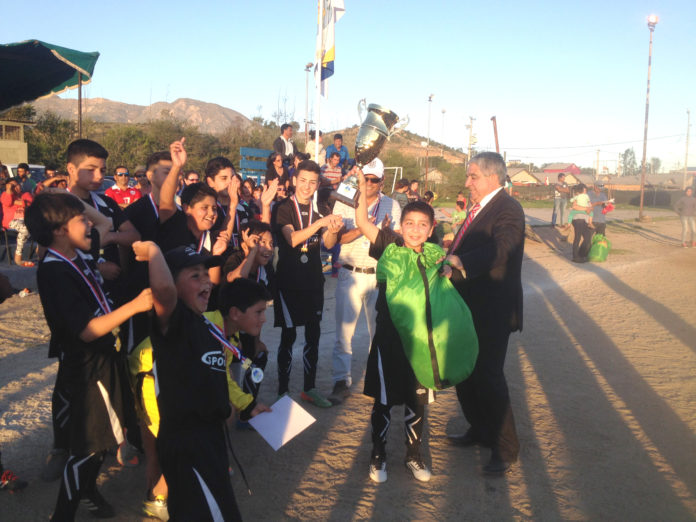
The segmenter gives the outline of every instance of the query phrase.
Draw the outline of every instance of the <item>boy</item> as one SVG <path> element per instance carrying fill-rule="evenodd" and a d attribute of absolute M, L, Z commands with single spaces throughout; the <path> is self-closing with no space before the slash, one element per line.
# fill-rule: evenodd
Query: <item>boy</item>
<path fill-rule="evenodd" d="M 242 288 L 238 282 L 220 294 L 225 330 L 223 336 L 219 328 L 204 317 L 212 286 L 206 269 L 221 261 L 217 258 L 202 256 L 190 247 L 179 247 L 163 255 L 153 242 L 140 242 L 133 245 L 137 261 L 148 261 L 155 313 L 152 331 L 154 365 L 160 420 L 157 442 L 157 452 L 169 490 L 169 513 L 174 520 L 241 520 L 229 479 L 224 423 L 230 413 L 225 351 L 229 343 L 225 337 L 241 330 L 258 336 L 264 321 L 267 295 L 262 287 Z M 268 409 L 252 402 L 245 411 L 251 416 Z"/>
<path fill-rule="evenodd" d="M 64 471 L 53 520 L 73 520 L 81 499 L 96 516 L 113 516 L 113 509 L 96 489 L 96 481 L 106 450 L 123 443 L 121 372 L 117 331 L 119 326 L 135 314 L 152 308 L 152 297 L 149 288 L 133 300 L 114 310 L 101 285 L 101 280 L 88 253 L 92 241 L 89 236 L 90 225 L 85 216 L 82 204 L 71 195 L 43 193 L 38 195 L 26 214 L 27 226 L 37 242 L 48 249 L 37 271 L 37 282 L 46 320 L 51 331 L 51 348 L 60 350 L 61 360 L 57 382 L 67 399 L 66 406 L 69 410 L 69 456 Z"/>
<path fill-rule="evenodd" d="M 321 318 L 323 309 L 323 278 L 320 251 L 321 238 L 326 248 L 332 248 L 337 242 L 337 234 L 343 223 L 340 217 L 332 214 L 322 217 L 317 210 L 312 199 L 318 187 L 321 173 L 320 167 L 310 159 L 299 163 L 295 194 L 274 206 L 272 226 L 279 243 L 279 258 L 277 268 L 277 294 L 274 304 L 275 326 L 282 328 L 278 357 L 279 395 L 287 394 L 289 387 L 289 379 L 292 360 L 292 347 L 296 337 L 296 326 L 305 326 L 305 345 L 303 353 L 304 367 L 304 388 L 300 398 L 319 407 L 330 407 L 331 403 L 319 393 L 315 386 Z"/>

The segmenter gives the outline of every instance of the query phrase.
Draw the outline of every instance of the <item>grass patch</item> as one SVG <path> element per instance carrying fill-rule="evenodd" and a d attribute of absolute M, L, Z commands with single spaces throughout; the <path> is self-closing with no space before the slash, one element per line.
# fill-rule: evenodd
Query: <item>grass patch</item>
<path fill-rule="evenodd" d="M 624 249 L 616 249 L 612 248 L 609 253 L 609 255 L 624 255 L 633 253 L 632 251 Z"/>

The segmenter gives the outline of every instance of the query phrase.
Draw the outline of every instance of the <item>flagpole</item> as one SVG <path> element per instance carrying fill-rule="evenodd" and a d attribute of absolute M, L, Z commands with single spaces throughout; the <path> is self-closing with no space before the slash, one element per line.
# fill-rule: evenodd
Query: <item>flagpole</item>
<path fill-rule="evenodd" d="M 322 54 L 324 45 L 323 34 L 324 0 L 318 0 L 318 12 L 317 35 L 317 39 L 315 79 L 315 116 L 313 119 L 315 122 L 315 144 L 314 161 L 318 164 L 318 155 L 319 149 L 321 113 L 320 109 L 321 87 L 321 73 L 323 58 Z"/>

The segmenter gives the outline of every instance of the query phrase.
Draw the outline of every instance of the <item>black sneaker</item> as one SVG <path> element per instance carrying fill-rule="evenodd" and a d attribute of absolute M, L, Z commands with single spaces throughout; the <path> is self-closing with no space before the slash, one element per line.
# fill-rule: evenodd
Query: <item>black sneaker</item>
<path fill-rule="evenodd" d="M 328 398 L 331 403 L 335 405 L 340 404 L 347 398 L 351 395 L 351 391 L 348 385 L 346 380 L 338 380 L 335 384 L 332 392 Z"/>
<path fill-rule="evenodd" d="M 88 497 L 81 499 L 81 503 L 88 509 L 93 517 L 105 519 L 115 517 L 115 510 L 104 498 L 99 492 L 95 489 Z"/>
<path fill-rule="evenodd" d="M 0 491 L 4 490 L 13 493 L 17 491 L 21 490 L 27 487 L 28 482 L 20 479 L 13 473 L 9 470 L 4 470 L 0 476 Z"/>

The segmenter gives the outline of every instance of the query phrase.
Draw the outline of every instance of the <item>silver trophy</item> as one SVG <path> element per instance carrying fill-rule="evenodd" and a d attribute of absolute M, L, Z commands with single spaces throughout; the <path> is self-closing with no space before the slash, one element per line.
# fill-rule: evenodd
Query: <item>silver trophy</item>
<path fill-rule="evenodd" d="M 376 104 L 366 105 L 366 99 L 361 99 L 358 104 L 358 113 L 362 123 L 356 138 L 355 157 L 357 166 L 361 168 L 377 157 L 388 139 L 405 128 L 409 121 L 408 117 L 397 127 L 400 118 L 392 111 Z M 357 177 L 352 174 L 342 181 L 336 190 L 331 193 L 332 197 L 354 208 L 357 207 L 357 201 L 359 195 Z"/>

